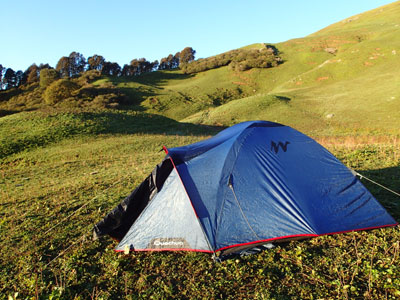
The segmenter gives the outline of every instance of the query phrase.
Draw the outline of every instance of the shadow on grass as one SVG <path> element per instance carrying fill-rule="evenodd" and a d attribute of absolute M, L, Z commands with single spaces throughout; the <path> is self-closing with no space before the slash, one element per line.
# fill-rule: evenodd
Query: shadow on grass
<path fill-rule="evenodd" d="M 13 110 L 6 110 L 0 109 L 0 117 L 2 117 L 16 113 L 20 112 L 19 111 Z"/>
<path fill-rule="evenodd" d="M 153 86 L 162 85 L 166 83 L 170 80 L 182 80 L 190 78 L 194 76 L 193 74 L 187 74 L 179 73 L 174 70 L 170 71 L 168 70 L 159 71 L 146 73 L 139 76 L 123 76 L 119 77 L 111 76 L 107 76 L 112 83 L 115 84 L 131 82 L 135 82 L 139 83 Z"/>
<path fill-rule="evenodd" d="M 140 76 L 134 78 L 136 82 L 143 84 L 154 86 L 157 86 L 165 84 L 170 80 L 183 80 L 188 79 L 194 76 L 193 74 L 186 74 L 178 73 L 175 71 L 170 71 L 164 70 L 166 71 L 160 71 L 148 73 L 146 73 Z"/>
<path fill-rule="evenodd" d="M 17 96 L 27 91 L 21 89 L 15 88 L 11 88 L 11 89 L 3 91 L 0 90 L 0 102 L 4 102 L 9 100 L 10 99 L 15 96 Z M 31 88 L 30 91 L 32 90 Z"/>
<path fill-rule="evenodd" d="M 101 134 L 154 134 L 177 135 L 213 135 L 225 128 L 220 126 L 209 126 L 184 123 L 179 122 L 164 116 L 145 113 L 134 111 L 103 111 L 99 112 L 76 112 L 38 113 L 35 115 L 30 115 L 26 123 L 19 119 L 17 123 L 11 121 L 2 124 L 14 129 L 20 133 L 4 140 L 0 145 L 0 159 L 19 152 L 44 146 L 77 136 L 95 136 Z"/>
<path fill-rule="evenodd" d="M 114 134 L 135 134 L 139 133 L 146 134 L 186 135 L 213 135 L 226 128 L 225 127 L 219 126 L 200 125 L 188 123 L 182 123 L 164 116 L 160 115 L 143 113 L 135 111 L 126 112 L 122 111 L 117 112 L 89 113 L 85 113 L 85 117 L 89 119 L 96 120 L 100 123 L 100 129 L 97 133 Z"/>
<path fill-rule="evenodd" d="M 361 181 L 365 186 L 381 204 L 396 221 L 400 223 L 400 197 L 371 182 L 366 179 L 361 179 Z M 371 170 L 358 171 L 362 175 L 400 194 L 400 184 L 398 180 L 400 176 L 400 166 L 393 167 Z"/>

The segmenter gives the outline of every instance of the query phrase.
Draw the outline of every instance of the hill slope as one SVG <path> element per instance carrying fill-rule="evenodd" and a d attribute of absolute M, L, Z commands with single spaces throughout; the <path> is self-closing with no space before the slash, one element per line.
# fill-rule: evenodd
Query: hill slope
<path fill-rule="evenodd" d="M 400 118 L 400 23 L 398 19 L 400 15 L 400 3 L 396 2 L 378 9 L 358 15 L 333 25 L 307 37 L 276 44 L 286 62 L 277 68 L 262 70 L 258 69 L 247 72 L 244 76 L 248 76 L 258 92 L 256 97 L 245 99 L 243 103 L 249 113 L 241 114 L 240 100 L 225 105 L 185 119 L 194 122 L 231 124 L 231 120 L 258 119 L 277 120 L 306 130 L 311 129 L 297 123 L 306 119 L 319 129 L 334 127 L 380 129 L 397 131 Z M 283 96 L 292 99 L 287 103 L 264 109 L 258 108 L 261 102 L 274 95 Z M 250 109 L 253 102 L 254 110 Z"/>
<path fill-rule="evenodd" d="M 97 83 L 111 81 L 129 94 L 144 111 L 164 115 L 174 119 L 197 123 L 227 125 L 250 119 L 268 119 L 291 125 L 307 132 L 323 131 L 326 133 L 339 131 L 350 132 L 358 129 L 397 133 L 398 126 L 395 121 L 400 119 L 400 58 L 400 24 L 397 20 L 400 15 L 400 3 L 397 2 L 350 18 L 321 30 L 309 36 L 275 44 L 284 63 L 275 68 L 263 69 L 253 69 L 242 72 L 233 71 L 229 66 L 189 75 L 183 74 L 179 71 L 166 71 L 147 74 L 133 80 L 105 78 Z M 243 48 L 262 48 L 263 44 L 254 44 Z"/>

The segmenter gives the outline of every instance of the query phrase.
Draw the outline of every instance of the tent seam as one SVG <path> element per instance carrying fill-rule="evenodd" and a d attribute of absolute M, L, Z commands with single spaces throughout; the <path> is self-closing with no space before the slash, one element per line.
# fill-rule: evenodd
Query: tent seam
<path fill-rule="evenodd" d="M 226 191 L 224 194 L 223 200 L 220 211 L 219 210 L 219 215 L 218 219 L 216 223 L 215 234 L 215 243 L 217 243 L 217 236 L 219 231 L 219 225 L 221 221 L 223 213 L 223 208 L 226 201 L 226 193 L 227 195 Z M 254 123 L 250 124 L 249 125 L 249 126 L 242 130 L 244 131 L 236 138 L 239 139 L 239 137 L 243 135 L 243 139 L 240 144 L 240 146 L 238 151 L 238 155 L 243 145 L 244 140 L 247 139 L 253 130 L 252 130 L 245 135 L 243 134 L 245 130 L 255 128 Z M 232 150 L 233 147 L 235 143 L 234 142 L 229 150 L 228 155 Z M 232 165 L 233 166 L 234 166 L 237 160 L 237 154 L 235 161 Z M 225 159 L 224 166 L 222 169 L 223 170 L 225 166 L 226 162 L 226 160 Z M 232 175 L 232 170 L 231 171 L 230 169 L 229 174 Z M 240 209 L 240 204 L 239 207 Z"/>
<path fill-rule="evenodd" d="M 257 239 L 261 239 L 260 238 L 254 230 L 250 224 L 246 216 L 243 211 L 241 206 L 238 200 L 232 184 L 229 185 L 229 186 L 232 191 L 232 192 L 237 203 L 242 215 L 248 226 L 253 233 Z"/>

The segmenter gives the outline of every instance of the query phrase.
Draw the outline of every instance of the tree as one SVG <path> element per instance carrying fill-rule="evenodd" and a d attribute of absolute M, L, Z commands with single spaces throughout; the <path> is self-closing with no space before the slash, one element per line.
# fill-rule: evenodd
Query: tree
<path fill-rule="evenodd" d="M 22 77 L 21 84 L 25 84 L 26 83 L 30 84 L 36 82 L 40 81 L 39 80 L 41 70 L 46 69 L 51 69 L 51 67 L 48 63 L 44 64 L 42 63 L 38 66 L 34 63 L 24 72 Z"/>
<path fill-rule="evenodd" d="M 46 69 L 52 69 L 52 68 L 48 63 L 44 64 L 42 62 L 39 66 L 39 70 Z"/>
<path fill-rule="evenodd" d="M 178 53 L 174 56 L 171 54 L 167 57 L 162 58 L 159 65 L 159 70 L 169 70 L 175 68 L 179 65 L 179 58 Z"/>
<path fill-rule="evenodd" d="M 56 69 L 59 73 L 62 78 L 69 77 L 70 77 L 70 61 L 68 57 L 63 56 L 58 62 L 56 66 Z"/>
<path fill-rule="evenodd" d="M 159 61 L 157 60 L 153 61 L 151 64 L 152 66 L 151 71 L 156 71 L 159 67 Z"/>
<path fill-rule="evenodd" d="M 20 70 L 18 70 L 15 74 L 15 87 L 18 87 L 24 83 L 24 73 Z"/>
<path fill-rule="evenodd" d="M 8 67 L 2 79 L 2 82 L 5 89 L 9 89 L 16 86 L 16 75 L 14 70 Z"/>
<path fill-rule="evenodd" d="M 88 64 L 88 69 L 91 70 L 95 70 L 102 71 L 103 68 L 105 63 L 105 59 L 103 56 L 95 54 L 95 55 L 92 56 L 88 58 L 87 62 Z"/>
<path fill-rule="evenodd" d="M 172 58 L 170 62 L 170 68 L 173 69 L 178 68 L 180 63 L 180 52 L 177 52 Z"/>
<path fill-rule="evenodd" d="M 3 78 L 3 70 L 4 72 L 6 68 L 4 68 L 0 63 L 0 90 L 4 89 L 3 88 L 2 80 Z"/>
<path fill-rule="evenodd" d="M 101 71 L 103 75 L 118 76 L 122 75 L 121 74 L 121 67 L 117 64 L 119 63 L 104 62 L 104 65 L 102 71 Z"/>
<path fill-rule="evenodd" d="M 185 64 L 189 63 L 195 59 L 195 55 L 196 51 L 191 47 L 185 47 L 180 53 L 179 58 L 180 60 L 179 65 L 184 64 Z"/>
<path fill-rule="evenodd" d="M 153 68 L 153 67 L 152 63 L 151 63 L 144 58 L 140 58 L 142 59 L 134 59 L 130 62 L 130 66 L 129 73 L 130 71 L 130 76 L 135 76 L 140 75 L 144 73 L 151 72 Z"/>
<path fill-rule="evenodd" d="M 56 66 L 56 70 L 60 73 L 61 77 L 65 78 L 68 77 L 72 77 L 78 75 L 84 71 L 86 67 L 86 60 L 83 55 L 77 52 L 72 52 L 68 57 L 64 56 L 59 60 Z"/>
<path fill-rule="evenodd" d="M 126 64 L 125 64 L 122 69 L 121 74 L 123 76 L 132 76 L 132 67 L 130 65 Z"/>
<path fill-rule="evenodd" d="M 59 78 L 59 73 L 54 69 L 45 68 L 40 71 L 40 87 L 44 88 L 48 86 Z"/>
<path fill-rule="evenodd" d="M 24 73 L 24 81 L 29 84 L 35 82 L 37 82 L 39 79 L 39 72 L 40 72 L 39 68 L 36 64 L 32 64 Z"/>
<path fill-rule="evenodd" d="M 84 71 L 87 63 L 85 57 L 81 54 L 77 52 L 73 51 L 69 56 L 70 70 L 70 77 L 78 75 Z"/>
<path fill-rule="evenodd" d="M 144 74 L 142 73 L 147 73 L 152 71 L 153 67 L 152 63 L 143 58 L 140 61 L 139 59 L 140 63 L 141 73 Z"/>
<path fill-rule="evenodd" d="M 139 60 L 135 59 L 134 59 L 130 62 L 129 69 L 129 75 L 127 76 L 131 76 L 140 75 L 141 73 L 140 66 L 141 64 Z M 125 68 L 128 69 L 128 68 L 129 67 Z"/>
<path fill-rule="evenodd" d="M 167 58 L 165 57 L 161 59 L 158 67 L 158 70 L 163 70 L 167 69 L 168 65 Z"/>

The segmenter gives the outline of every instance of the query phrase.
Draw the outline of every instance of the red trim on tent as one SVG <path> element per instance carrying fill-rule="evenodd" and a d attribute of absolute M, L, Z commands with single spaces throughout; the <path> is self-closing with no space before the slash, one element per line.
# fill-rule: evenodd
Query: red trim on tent
<path fill-rule="evenodd" d="M 263 242 L 273 241 L 276 240 L 289 238 L 302 237 L 302 236 L 307 237 L 316 237 L 319 235 L 315 234 L 299 234 L 297 235 L 291 235 L 279 237 L 272 238 L 260 240 L 255 241 L 251 242 L 236 244 L 220 248 L 214 251 L 217 251 L 215 252 L 235 247 L 249 245 L 258 243 Z"/>
<path fill-rule="evenodd" d="M 169 152 L 167 148 L 163 145 L 163 147 L 162 147 L 166 154 L 168 154 L 168 152 Z"/>
<path fill-rule="evenodd" d="M 320 236 L 329 235 L 339 234 L 358 231 L 375 229 L 387 227 L 393 227 L 399 225 L 399 223 L 395 223 L 397 224 L 390 224 L 379 226 L 362 228 L 343 231 L 327 233 L 318 235 L 319 234 L 307 234 L 291 235 L 278 237 L 267 239 L 250 242 L 237 244 L 224 247 L 215 250 L 216 252 L 231 248 L 259 243 L 263 242 L 267 242 L 277 240 L 291 238 L 300 237 L 304 236 L 305 237 L 316 237 Z"/>
<path fill-rule="evenodd" d="M 170 159 L 173 166 L 176 171 L 181 182 L 183 187 L 184 187 L 185 192 L 189 200 L 194 212 L 197 219 L 199 219 L 199 218 L 195 209 L 193 205 L 189 195 L 184 184 L 180 175 L 171 157 L 168 158 Z"/>
<path fill-rule="evenodd" d="M 164 248 L 160 249 L 137 249 L 129 250 L 133 252 L 140 251 L 138 252 L 153 251 L 159 252 L 164 251 L 183 251 L 198 252 L 213 253 L 213 251 L 207 250 L 196 249 L 184 248 Z M 124 250 L 115 250 L 113 251 L 120 252 L 124 252 Z"/>

